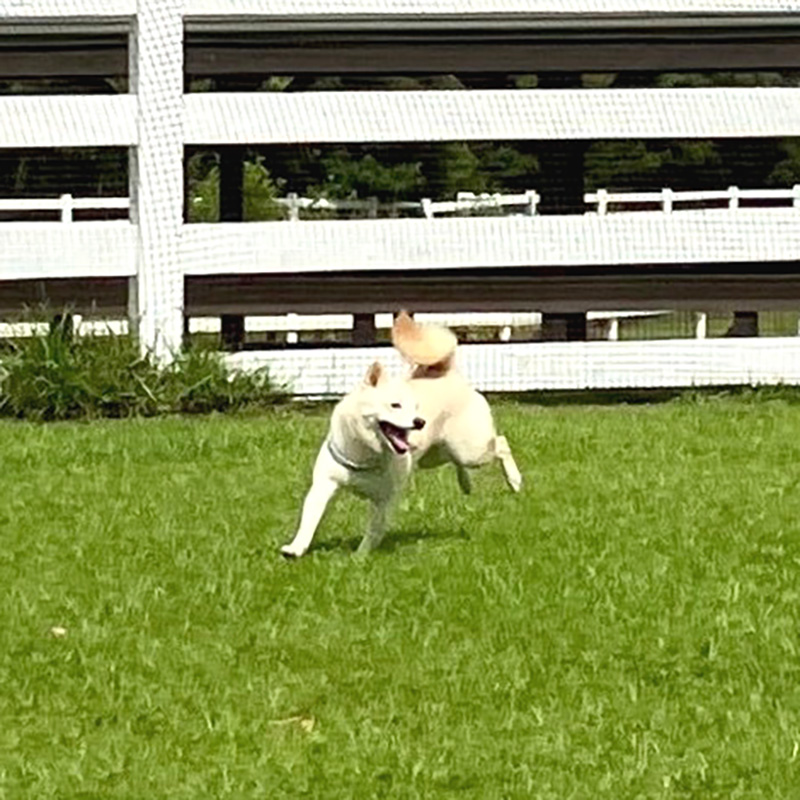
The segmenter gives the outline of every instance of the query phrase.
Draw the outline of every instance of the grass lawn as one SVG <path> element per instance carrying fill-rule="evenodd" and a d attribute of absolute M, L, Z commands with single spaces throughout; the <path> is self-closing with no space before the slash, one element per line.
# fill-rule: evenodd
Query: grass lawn
<path fill-rule="evenodd" d="M 551 407 L 498 404 L 496 413 L 528 482 L 521 497 L 512 496 L 495 469 L 476 475 L 476 494 L 463 499 L 451 470 L 419 474 L 404 499 L 383 549 L 362 563 L 352 558 L 365 516 L 362 502 L 345 496 L 333 506 L 307 559 L 282 562 L 276 548 L 291 537 L 318 443 L 326 429 L 326 413 L 281 410 L 263 417 L 222 417 L 48 425 L 0 424 L 0 798 L 435 797 L 514 798 L 800 798 L 800 405 L 756 398 L 674 402 L 659 406 Z"/>

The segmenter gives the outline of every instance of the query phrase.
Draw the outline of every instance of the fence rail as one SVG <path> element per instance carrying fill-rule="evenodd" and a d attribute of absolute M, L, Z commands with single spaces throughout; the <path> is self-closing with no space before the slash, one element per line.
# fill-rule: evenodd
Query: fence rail
<path fill-rule="evenodd" d="M 466 195 L 445 201 L 426 200 L 401 210 L 421 219 L 314 220 L 304 224 L 183 224 L 186 147 L 455 141 L 731 138 L 800 136 L 800 87 L 518 90 L 481 88 L 467 91 L 187 92 L 183 51 L 185 30 L 248 31 L 310 26 L 388 30 L 397 25 L 525 28 L 528 32 L 563 25 L 588 33 L 600 22 L 613 26 L 697 24 L 720 32 L 734 19 L 738 26 L 797 23 L 797 0 L 673 0 L 668 11 L 654 0 L 584 0 L 580 3 L 519 0 L 300 0 L 0 0 L 0 33 L 12 35 L 23 29 L 60 33 L 112 30 L 128 37 L 129 93 L 103 96 L 0 96 L 0 148 L 129 147 L 131 194 L 112 209 L 129 212 L 127 221 L 81 222 L 74 214 L 103 207 L 82 207 L 85 198 L 47 200 L 45 207 L 15 203 L 18 212 L 56 211 L 64 222 L 11 222 L 0 224 L 0 277 L 19 295 L 45 285 L 114 286 L 117 313 L 125 303 L 144 345 L 165 358 L 181 345 L 185 314 L 281 314 L 286 311 L 367 313 L 396 307 L 399 298 L 386 292 L 390 284 L 428 311 L 537 309 L 556 314 L 602 308 L 709 307 L 742 299 L 758 310 L 800 302 L 800 279 L 790 266 L 800 260 L 799 197 L 728 190 L 720 195 L 663 192 L 635 197 L 595 193 L 596 214 L 541 215 L 538 195 Z M 483 389 L 513 389 L 799 381 L 798 341 L 766 341 L 572 344 L 469 346 L 462 352 L 465 369 Z M 343 391 L 373 351 L 270 354 L 276 369 L 298 373 L 298 393 Z M 303 209 L 379 216 L 377 200 L 312 201 L 284 198 L 290 219 L 298 220 Z M 668 213 L 688 203 L 725 203 L 729 210 L 673 213 L 609 214 L 653 203 Z M 753 209 L 750 204 L 786 202 L 790 208 Z"/>
<path fill-rule="evenodd" d="M 800 337 L 775 338 L 546 343 L 473 344 L 459 346 L 458 366 L 478 388 L 485 391 L 620 389 L 685 388 L 710 386 L 800 384 Z M 242 352 L 227 356 L 228 364 L 237 369 L 251 369 L 267 366 L 276 379 L 288 383 L 295 394 L 319 397 L 343 394 L 358 384 L 370 363 L 378 357 L 394 370 L 402 369 L 401 361 L 389 347 L 340 350 Z"/>
<path fill-rule="evenodd" d="M 121 197 L 75 197 L 71 194 L 67 193 L 55 198 L 0 198 L 0 212 L 21 212 L 54 211 L 60 212 L 60 218 L 62 222 L 72 222 L 74 218 L 74 211 L 96 210 L 100 211 L 111 210 L 130 210 L 130 199 Z"/>
<path fill-rule="evenodd" d="M 603 189 L 584 195 L 584 203 L 597 205 L 596 212 L 601 216 L 608 215 L 611 205 L 621 206 L 621 210 L 630 205 L 659 205 L 664 213 L 672 213 L 678 204 L 726 202 L 728 210 L 739 210 L 741 201 L 746 201 L 774 203 L 776 201 L 789 201 L 792 208 L 800 210 L 800 184 L 795 184 L 791 189 L 742 189 L 734 185 L 724 190 L 676 191 L 665 187 L 659 192 L 613 192 Z"/>
<path fill-rule="evenodd" d="M 535 216 L 542 198 L 536 190 L 529 190 L 518 194 L 457 192 L 455 201 L 424 199 L 417 201 L 397 201 L 381 203 L 377 197 L 359 198 L 312 198 L 290 193 L 285 197 L 276 198 L 272 201 L 286 211 L 288 221 L 301 221 L 301 212 L 360 212 L 367 219 L 377 219 L 381 211 L 388 212 L 388 217 L 404 212 L 429 219 L 452 214 L 466 216 L 479 212 L 516 210 L 524 213 L 511 216 Z M 788 189 L 744 189 L 734 186 L 721 190 L 675 191 L 666 187 L 658 192 L 611 192 L 603 188 L 584 195 L 584 203 L 596 206 L 596 213 L 603 218 L 614 212 L 611 206 L 638 206 L 636 213 L 652 213 L 654 209 L 640 207 L 657 205 L 663 213 L 672 213 L 681 204 L 714 203 L 725 202 L 727 210 L 734 211 L 741 208 L 741 200 L 756 208 L 759 202 L 773 209 L 776 202 L 785 202 L 786 206 L 800 211 L 800 183 Z M 78 197 L 65 193 L 56 198 L 0 198 L 0 212 L 60 211 L 62 222 L 73 222 L 73 212 L 79 210 L 129 210 L 131 205 L 129 197 Z"/>
<path fill-rule="evenodd" d="M 390 216 L 398 216 L 401 212 L 410 213 L 417 212 L 414 216 L 422 216 L 429 219 L 450 214 L 466 214 L 515 208 L 521 209 L 525 215 L 535 216 L 541 196 L 535 191 L 531 190 L 518 194 L 457 192 L 456 201 L 440 201 L 425 197 L 419 201 L 395 201 L 381 204 L 376 196 L 363 199 L 340 199 L 300 197 L 295 193 L 290 193 L 284 198 L 276 198 L 274 202 L 287 210 L 289 221 L 300 221 L 300 212 L 328 211 L 332 212 L 351 211 L 361 212 L 369 218 L 377 218 L 380 211 L 387 211 Z"/>

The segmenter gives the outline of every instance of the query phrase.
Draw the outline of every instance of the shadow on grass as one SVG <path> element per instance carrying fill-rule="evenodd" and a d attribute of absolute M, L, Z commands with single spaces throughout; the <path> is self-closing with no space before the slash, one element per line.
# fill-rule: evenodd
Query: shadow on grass
<path fill-rule="evenodd" d="M 404 529 L 389 531 L 375 553 L 390 553 L 411 547 L 421 542 L 428 541 L 432 543 L 461 540 L 467 541 L 471 538 L 463 527 L 456 530 L 451 528 L 414 530 Z M 356 551 L 363 537 L 359 536 L 333 537 L 312 545 L 311 551 L 323 553 L 342 551 L 352 553 Z"/>

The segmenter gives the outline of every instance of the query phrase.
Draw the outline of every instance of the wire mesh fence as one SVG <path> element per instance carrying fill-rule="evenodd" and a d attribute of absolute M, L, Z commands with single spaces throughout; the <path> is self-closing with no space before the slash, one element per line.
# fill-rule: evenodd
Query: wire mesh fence
<path fill-rule="evenodd" d="M 637 384 L 637 369 L 654 381 L 650 361 L 656 353 L 665 374 L 720 379 L 708 356 L 685 364 L 714 340 L 770 340 L 791 354 L 799 327 L 800 60 L 792 27 L 746 27 L 754 15 L 765 24 L 800 13 L 792 2 L 277 5 L 141 1 L 105 9 L 0 4 L 0 314 L 8 321 L 20 311 L 19 297 L 74 301 L 74 312 L 102 317 L 101 283 L 126 278 L 129 326 L 147 346 L 165 351 L 197 340 L 245 351 L 285 351 L 340 370 L 332 355 L 312 355 L 313 348 L 379 347 L 389 341 L 385 314 L 411 304 L 412 310 L 438 312 L 470 348 L 469 366 L 488 387 L 535 388 L 554 358 L 563 358 L 564 374 L 607 383 L 612 364 L 622 380 Z M 574 33 L 543 24 L 540 14 L 562 16 Z M 604 22 L 587 43 L 588 9 Z M 773 380 L 748 368 L 725 375 Z M 634 15 L 640 24 L 620 27 L 620 15 Z"/>

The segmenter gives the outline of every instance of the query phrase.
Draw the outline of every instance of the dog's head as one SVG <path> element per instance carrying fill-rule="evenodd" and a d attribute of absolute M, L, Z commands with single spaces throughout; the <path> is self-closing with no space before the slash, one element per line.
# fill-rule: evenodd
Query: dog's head
<path fill-rule="evenodd" d="M 425 420 L 418 415 L 416 400 L 410 387 L 404 379 L 388 377 L 379 362 L 375 362 L 368 370 L 361 390 L 362 396 L 362 418 L 366 426 L 374 435 L 382 448 L 398 455 L 403 455 L 409 452 L 411 448 L 408 437 L 410 432 L 420 430 L 425 426 Z"/>

